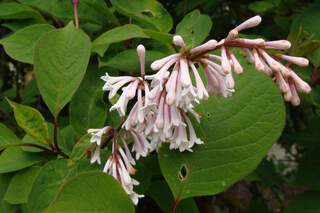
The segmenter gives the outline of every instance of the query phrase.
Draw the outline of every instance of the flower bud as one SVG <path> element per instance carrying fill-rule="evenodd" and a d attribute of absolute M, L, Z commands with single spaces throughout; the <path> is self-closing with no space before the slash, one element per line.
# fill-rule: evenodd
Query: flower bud
<path fill-rule="evenodd" d="M 245 29 L 251 28 L 255 27 L 260 24 L 262 19 L 261 18 L 260 16 L 255 16 L 251 18 L 242 23 L 235 28 L 235 30 L 237 30 L 239 32 Z"/>
<path fill-rule="evenodd" d="M 291 43 L 289 41 L 285 40 L 277 40 L 275 41 L 271 41 L 265 42 L 265 47 L 267 48 L 271 48 L 281 50 L 285 50 L 290 48 L 291 47 Z"/>
<path fill-rule="evenodd" d="M 180 35 L 175 35 L 173 38 L 173 42 L 176 46 L 180 46 L 182 48 L 186 47 L 186 46 L 183 39 Z"/>

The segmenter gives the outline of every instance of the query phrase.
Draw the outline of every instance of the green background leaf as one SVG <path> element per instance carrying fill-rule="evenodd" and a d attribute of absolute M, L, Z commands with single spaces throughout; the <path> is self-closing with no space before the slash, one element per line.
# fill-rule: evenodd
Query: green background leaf
<path fill-rule="evenodd" d="M 50 142 L 49 133 L 47 124 L 42 116 L 39 111 L 31 107 L 15 103 L 11 101 L 9 101 L 10 106 L 13 108 L 15 118 L 18 124 L 27 134 L 31 136 L 36 140 L 44 144 L 49 144 Z"/>
<path fill-rule="evenodd" d="M 13 175 L 5 195 L 3 199 L 12 204 L 16 204 L 27 203 L 29 195 L 31 191 L 34 182 L 36 178 L 40 171 L 40 167 L 32 167 L 19 171 Z"/>
<path fill-rule="evenodd" d="M 132 202 L 128 196 L 124 191 L 119 183 L 112 177 L 101 172 L 92 172 L 79 175 L 69 181 L 63 186 L 54 202 L 43 212 L 49 213 L 58 212 L 68 212 L 72 211 L 77 212 L 95 212 L 126 213 L 135 212 Z"/>
<path fill-rule="evenodd" d="M 112 58 L 105 61 L 102 58 L 100 61 L 100 66 L 102 67 L 104 66 L 112 68 L 130 73 L 140 73 L 140 64 L 136 49 L 132 49 L 130 50 L 126 50 L 122 52 L 121 52 Z M 145 56 L 145 66 L 147 70 L 148 70 L 151 64 L 154 60 L 159 59 L 165 56 L 163 53 L 157 51 L 147 50 Z"/>
<path fill-rule="evenodd" d="M 96 24 L 103 24 L 108 22 L 108 19 L 115 21 L 115 17 L 114 17 L 104 1 L 98 0 L 80 0 L 79 3 L 78 10 L 79 16 L 81 21 L 90 22 Z M 19 0 L 21 3 L 35 7 L 52 15 L 56 17 L 64 19 L 68 22 L 73 19 L 73 13 L 72 2 L 68 1 L 54 0 L 45 0 L 47 1 L 39 0 Z M 97 7 L 104 11 L 104 13 L 101 13 L 100 10 L 97 10 Z"/>
<path fill-rule="evenodd" d="M 209 34 L 210 31 L 212 26 L 212 22 L 209 16 L 201 14 L 199 10 L 194 10 L 185 16 L 181 22 L 177 25 L 175 34 L 178 35 L 182 36 L 183 39 L 186 44 L 192 47 L 196 46 L 202 43 Z"/>
<path fill-rule="evenodd" d="M 185 198 L 195 196 L 215 194 L 224 190 L 230 185 L 244 177 L 254 169 L 266 154 L 271 145 L 275 142 L 280 135 L 284 125 L 284 108 L 282 99 L 278 90 L 271 80 L 262 74 L 254 71 L 251 66 L 245 66 L 245 73 L 241 76 L 236 77 L 237 92 L 230 98 L 223 98 L 213 97 L 199 105 L 197 111 L 203 116 L 201 120 L 201 126 L 195 123 L 198 134 L 205 144 L 196 146 L 193 153 L 182 153 L 170 150 L 166 147 L 162 148 L 159 153 L 159 159 L 161 170 L 175 197 Z M 181 174 L 185 176 L 182 179 Z"/>
<path fill-rule="evenodd" d="M 111 0 L 112 4 L 116 9 L 119 12 L 125 15 L 133 18 L 140 22 L 142 22 L 151 26 L 162 32 L 169 32 L 172 27 L 173 23 L 172 19 L 170 15 L 164 7 L 158 1 L 152 0 Z"/>
<path fill-rule="evenodd" d="M 102 91 L 103 82 L 100 78 L 103 74 L 95 67 L 91 67 L 93 68 L 89 68 L 82 83 L 72 99 L 70 106 L 70 123 L 78 136 L 80 136 L 86 133 L 87 129 L 92 128 L 100 128 L 104 125 L 107 115 L 107 109 L 103 101 L 103 89 Z"/>
<path fill-rule="evenodd" d="M 7 54 L 14 59 L 21 62 L 33 64 L 33 54 L 34 46 L 37 40 L 45 33 L 49 31 L 54 29 L 54 27 L 48 24 L 35 24 L 37 25 L 33 25 L 29 26 L 17 31 L 13 34 L 6 38 L 0 40 L 0 42 L 4 47 Z"/>
<path fill-rule="evenodd" d="M 34 60 L 34 66 L 38 87 L 42 97 L 53 115 L 58 114 L 63 107 L 68 103 L 79 86 L 84 76 L 90 57 L 90 40 L 88 36 L 80 30 L 75 28 L 71 22 L 69 25 L 64 28 L 51 31 L 40 38 L 35 47 Z"/>
<path fill-rule="evenodd" d="M 102 34 L 92 42 L 92 51 L 98 53 L 101 57 L 108 48 L 110 44 L 119 42 L 134 38 L 148 38 L 148 37 L 139 26 L 131 24 L 127 24 L 122 26 L 114 28 Z"/>
<path fill-rule="evenodd" d="M 37 178 L 34 183 L 32 190 L 30 194 L 28 203 L 24 206 L 24 212 L 29 213 L 39 213 L 44 211 L 53 201 L 64 183 L 68 181 L 68 179 L 81 173 L 97 169 L 95 166 L 90 164 L 86 161 L 77 163 L 63 159 L 58 159 L 53 161 L 48 162 L 45 166 L 43 166 Z"/>
<path fill-rule="evenodd" d="M 36 153 L 37 154 L 25 152 L 19 147 L 9 147 L 1 153 L 0 158 L 0 174 L 2 173 L 6 173 L 15 171 L 23 169 L 38 163 L 44 160 L 47 156 L 42 154 Z"/>
<path fill-rule="evenodd" d="M 9 146 L 14 145 L 21 143 L 21 140 L 9 129 L 3 124 L 0 123 L 0 150 L 1 150 Z"/>
<path fill-rule="evenodd" d="M 0 4 L 0 18 L 3 19 L 22 19 L 33 18 L 39 21 L 40 22 L 45 22 L 45 21 L 41 15 L 40 14 L 40 13 L 28 6 L 20 4 L 13 2 L 4 2 Z"/>

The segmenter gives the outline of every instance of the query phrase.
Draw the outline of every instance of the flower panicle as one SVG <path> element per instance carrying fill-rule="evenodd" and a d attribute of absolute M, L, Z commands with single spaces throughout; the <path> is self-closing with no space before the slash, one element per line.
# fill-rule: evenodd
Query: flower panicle
<path fill-rule="evenodd" d="M 141 44 L 136 48 L 140 63 L 140 76 L 111 76 L 107 73 L 100 78 L 105 82 L 103 90 L 109 92 L 109 99 L 113 99 L 118 92 L 120 95 L 116 103 L 109 110 L 116 110 L 123 120 L 120 127 L 125 131 L 124 135 L 113 136 L 112 153 L 105 164 L 104 172 L 111 175 L 119 181 L 132 200 L 136 205 L 140 196 L 132 190 L 139 183 L 129 175 L 135 174 L 135 161 L 130 152 L 135 153 L 136 161 L 141 157 L 145 157 L 151 152 L 158 149 L 164 143 L 168 143 L 170 149 L 192 152 L 193 147 L 204 142 L 198 137 L 192 122 L 193 118 L 199 122 L 201 116 L 195 111 L 195 107 L 202 101 L 207 99 L 212 95 L 221 96 L 226 98 L 232 96 L 235 91 L 234 73 L 240 75 L 245 71 L 232 48 L 238 48 L 242 50 L 248 61 L 254 65 L 256 69 L 273 79 L 282 92 L 285 100 L 290 102 L 294 105 L 299 105 L 300 101 L 298 92 L 308 93 L 312 88 L 304 81 L 290 68 L 291 63 L 303 67 L 308 65 L 309 61 L 305 58 L 287 55 L 280 52 L 291 48 L 291 43 L 286 40 L 266 41 L 260 38 L 252 39 L 238 37 L 241 31 L 258 26 L 261 22 L 261 16 L 255 16 L 240 24 L 230 31 L 225 39 L 218 41 L 212 39 L 194 48 L 189 48 L 180 35 L 173 36 L 173 43 L 180 51 L 151 62 L 151 69 L 156 72 L 152 74 L 146 74 L 145 59 L 146 48 Z M 90 141 L 96 145 L 90 162 L 101 164 L 100 154 L 101 146 L 105 134 L 115 134 L 111 127 L 105 127 L 101 129 L 89 129 L 88 131 L 92 136 Z M 131 152 L 125 141 L 129 135 L 133 141 Z M 281 53 L 269 53 L 269 48 Z M 220 49 L 220 54 L 212 53 L 216 49 Z M 129 104 L 133 105 L 131 109 L 127 110 Z"/>

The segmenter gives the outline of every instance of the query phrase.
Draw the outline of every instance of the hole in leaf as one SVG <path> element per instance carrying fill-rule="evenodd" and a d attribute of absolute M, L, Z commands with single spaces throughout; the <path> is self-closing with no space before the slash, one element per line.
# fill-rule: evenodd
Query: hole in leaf
<path fill-rule="evenodd" d="M 194 34 L 195 33 L 193 29 L 191 32 L 191 34 Z"/>
<path fill-rule="evenodd" d="M 205 113 L 207 118 L 211 118 L 212 114 L 209 112 L 207 112 Z"/>
<path fill-rule="evenodd" d="M 141 12 L 142 14 L 149 17 L 149 18 L 153 18 L 154 17 L 154 13 L 153 15 L 152 11 L 148 10 L 145 10 Z"/>
<path fill-rule="evenodd" d="M 187 179 L 189 170 L 188 169 L 187 165 L 183 164 L 183 166 L 182 164 L 178 173 L 178 176 L 181 181 L 183 181 Z"/>

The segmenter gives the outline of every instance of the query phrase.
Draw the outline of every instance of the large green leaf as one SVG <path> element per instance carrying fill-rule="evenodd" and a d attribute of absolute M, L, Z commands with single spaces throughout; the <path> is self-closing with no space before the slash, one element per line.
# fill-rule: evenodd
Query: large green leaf
<path fill-rule="evenodd" d="M 28 202 L 24 208 L 24 212 L 29 213 L 39 213 L 44 211 L 52 202 L 55 198 L 62 186 L 69 178 L 77 175 L 83 172 L 91 170 L 96 170 L 97 168 L 93 165 L 88 166 L 88 162 L 80 162 L 76 164 L 74 162 L 63 159 L 56 159 L 58 160 L 48 162 L 45 166 L 43 166 L 39 174 L 34 183 L 31 193 L 30 193 Z M 73 195 L 76 197 L 82 195 Z"/>
<path fill-rule="evenodd" d="M 114 28 L 104 33 L 94 40 L 92 44 L 92 51 L 97 53 L 101 56 L 103 56 L 104 52 L 108 49 L 108 47 L 110 44 L 119 42 L 134 38 L 149 38 L 138 25 L 129 24 L 118 27 Z"/>
<path fill-rule="evenodd" d="M 32 167 L 16 172 L 18 173 L 15 173 L 11 180 L 5 195 L 3 199 L 12 204 L 16 204 L 27 203 L 29 195 L 31 191 L 34 182 L 36 178 L 40 171 L 40 167 Z"/>
<path fill-rule="evenodd" d="M 14 145 L 21 143 L 21 141 L 11 130 L 7 128 L 4 124 L 0 123 L 0 150 L 1 150 L 9 146 Z"/>
<path fill-rule="evenodd" d="M 68 161 L 62 159 L 58 159 L 60 160 L 51 161 L 46 164 L 41 170 L 37 178 L 34 183 L 34 187 L 33 187 L 29 197 L 29 201 L 25 207 L 25 212 L 29 213 L 33 213 L 42 212 L 52 201 L 56 195 L 59 189 L 74 167 L 73 164 L 68 165 Z"/>
<path fill-rule="evenodd" d="M 7 2 L 5 3 L 1 3 L 0 6 L 0 18 L 3 19 L 24 19 L 31 18 L 35 19 L 41 23 L 45 22 L 45 21 L 41 15 L 40 14 L 40 13 L 30 7 L 18 3 L 12 2 Z"/>
<path fill-rule="evenodd" d="M 290 202 L 288 208 L 283 212 L 286 213 L 316 213 L 320 212 L 320 201 L 319 203 L 320 197 L 320 192 L 318 191 L 311 191 L 309 192 L 305 192 L 299 195 L 293 200 Z"/>
<path fill-rule="evenodd" d="M 19 147 L 9 147 L 1 153 L 0 158 L 0 174 L 2 173 L 6 173 L 15 171 L 23 169 L 38 163 L 45 159 L 46 156 L 42 154 L 36 153 L 37 154 L 25 152 Z"/>
<path fill-rule="evenodd" d="M 209 16 L 201 14 L 199 10 L 194 10 L 185 16 L 181 22 L 177 25 L 176 30 L 176 34 L 182 36 L 187 45 L 193 47 L 198 45 L 202 43 L 204 40 L 209 34 L 212 26 L 212 22 Z"/>
<path fill-rule="evenodd" d="M 35 47 L 34 56 L 34 65 L 35 73 L 39 89 L 42 97 L 52 113 L 54 115 L 58 114 L 63 107 L 68 103 L 79 86 L 85 73 L 90 57 L 90 39 L 84 32 L 74 27 L 72 23 L 64 28 L 51 31 L 47 33 L 39 39 Z"/>
<path fill-rule="evenodd" d="M 103 24 L 109 21 L 118 22 L 114 16 L 103 0 L 79 0 L 78 11 L 80 20 L 97 24 Z M 57 0 L 45 0 L 47 1 L 39 0 L 18 0 L 22 3 L 35 7 L 52 15 L 69 21 L 73 19 L 73 10 L 71 1 Z M 103 12 L 99 11 L 102 10 Z"/>
<path fill-rule="evenodd" d="M 132 202 L 122 188 L 118 181 L 117 181 L 112 177 L 101 172 L 88 172 L 77 176 L 66 183 L 61 190 L 55 200 L 44 212 L 48 213 L 63 212 L 92 212 L 115 213 L 126 213 L 135 212 Z"/>
<path fill-rule="evenodd" d="M 246 65 L 244 74 L 236 77 L 237 92 L 232 97 L 228 98 L 213 97 L 199 105 L 197 111 L 203 116 L 201 120 L 201 125 L 194 123 L 198 134 L 205 143 L 202 145 L 197 145 L 192 153 L 168 150 L 167 146 L 163 147 L 159 152 L 159 159 L 161 170 L 175 197 L 185 198 L 195 196 L 216 194 L 224 190 L 229 186 L 242 178 L 252 171 L 266 154 L 271 145 L 275 142 L 280 135 L 284 125 L 284 105 L 279 91 L 272 81 L 262 74 L 257 72 L 250 66 Z"/>
<path fill-rule="evenodd" d="M 24 28 L 17 31 L 13 34 L 6 38 L 0 40 L 0 43 L 3 45 L 6 52 L 9 56 L 18 61 L 19 61 L 32 64 L 33 62 L 33 54 L 34 46 L 37 40 L 45 33 L 49 31 L 54 29 L 54 27 L 48 24 L 35 24 L 37 25 L 32 25 Z"/>
<path fill-rule="evenodd" d="M 103 75 L 100 71 L 99 73 L 97 68 L 89 68 L 83 81 L 78 90 L 72 99 L 70 107 L 70 123 L 75 131 L 79 136 L 85 134 L 88 128 L 100 128 L 104 125 L 106 118 L 107 114 L 107 110 L 103 101 L 103 89 L 102 91 L 103 81 L 99 78 Z"/>
<path fill-rule="evenodd" d="M 106 61 L 103 60 L 105 59 L 101 59 L 100 64 L 101 67 L 105 66 L 108 67 L 131 73 L 140 73 L 140 65 L 139 58 L 135 49 L 129 49 L 131 50 L 126 50 L 122 52 L 121 52 L 112 58 Z M 150 50 L 152 51 L 146 51 L 145 60 L 145 68 L 149 68 L 152 62 L 157 59 L 164 57 L 164 54 L 160 52 Z"/>
<path fill-rule="evenodd" d="M 36 140 L 44 144 L 49 144 L 50 142 L 49 133 L 47 124 L 39 111 L 31 107 L 15 103 L 11 101 L 9 101 L 10 106 L 13 108 L 15 118 L 18 124 L 28 135 L 32 137 Z"/>
<path fill-rule="evenodd" d="M 170 31 L 173 25 L 173 22 L 171 17 L 167 10 L 156 0 L 111 0 L 113 6 L 115 6 L 116 10 L 121 13 L 125 15 L 133 18 L 139 21 L 147 24 L 162 32 L 166 32 Z"/>

